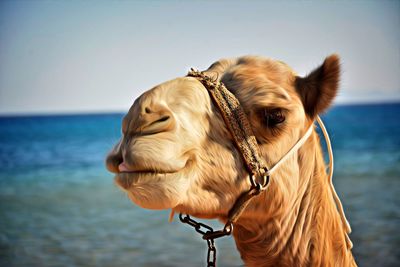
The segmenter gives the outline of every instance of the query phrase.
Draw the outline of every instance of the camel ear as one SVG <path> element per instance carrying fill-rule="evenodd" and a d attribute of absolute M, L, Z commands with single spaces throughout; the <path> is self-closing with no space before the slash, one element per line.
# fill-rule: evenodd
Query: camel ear
<path fill-rule="evenodd" d="M 295 83 L 295 87 L 300 96 L 307 114 L 313 118 L 318 114 L 325 111 L 331 104 L 336 95 L 338 90 L 340 71 L 339 55 L 331 55 L 325 59 L 322 65 L 305 77 L 296 77 Z"/>

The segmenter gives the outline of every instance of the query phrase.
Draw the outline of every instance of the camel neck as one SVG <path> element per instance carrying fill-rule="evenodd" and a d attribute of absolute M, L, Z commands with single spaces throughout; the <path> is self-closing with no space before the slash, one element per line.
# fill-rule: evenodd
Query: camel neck
<path fill-rule="evenodd" d="M 235 226 L 234 235 L 237 247 L 243 259 L 247 266 L 305 266 L 309 265 L 316 266 L 356 266 L 351 252 L 346 246 L 345 233 L 330 189 L 318 137 L 315 132 L 303 147 L 299 150 L 298 155 L 299 168 L 297 173 L 299 178 L 296 189 L 285 195 L 278 187 L 283 185 L 273 181 L 267 191 L 254 199 Z M 278 173 L 274 179 L 280 179 Z M 279 175 L 285 175 L 281 171 Z"/>

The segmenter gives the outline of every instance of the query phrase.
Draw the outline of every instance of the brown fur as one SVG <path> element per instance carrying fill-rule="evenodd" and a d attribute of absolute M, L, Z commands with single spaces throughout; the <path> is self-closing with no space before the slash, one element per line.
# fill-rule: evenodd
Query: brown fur
<path fill-rule="evenodd" d="M 303 78 L 299 77 L 296 77 L 295 86 L 303 102 L 306 111 L 311 117 L 315 117 L 319 113 L 325 111 L 330 105 L 337 93 L 340 73 L 339 58 L 337 55 L 331 55 L 330 57 L 326 58 L 323 64 L 312 72 L 307 76 Z"/>
<path fill-rule="evenodd" d="M 171 208 L 176 211 L 204 218 L 218 218 L 224 222 L 229 210 L 239 195 L 250 188 L 248 176 L 240 156 L 232 143 L 232 139 L 221 116 L 211 101 L 205 88 L 196 79 L 184 77 L 176 79 L 157 86 L 137 99 L 123 122 L 123 137 L 105 161 L 109 170 L 116 173 L 116 183 L 127 192 L 129 197 L 140 206 L 153 209 Z M 246 265 L 251 266 L 354 266 L 355 262 L 346 244 L 346 231 L 340 219 L 329 184 L 317 133 L 313 133 L 300 150 L 292 155 L 273 175 L 268 189 L 252 200 L 234 227 L 234 235 L 237 246 Z M 247 56 L 236 59 L 227 59 L 216 62 L 207 70 L 208 74 L 223 81 L 228 89 L 236 95 L 248 116 L 264 159 L 269 166 L 277 162 L 297 141 L 312 123 L 315 115 L 327 109 L 336 94 L 339 75 L 339 60 L 337 56 L 328 57 L 322 66 L 304 78 L 300 78 L 284 63 L 264 58 Z M 282 110 L 286 120 L 274 127 L 266 126 L 262 115 L 272 108 Z M 118 165 L 123 162 L 130 170 L 129 174 L 118 172 Z"/>

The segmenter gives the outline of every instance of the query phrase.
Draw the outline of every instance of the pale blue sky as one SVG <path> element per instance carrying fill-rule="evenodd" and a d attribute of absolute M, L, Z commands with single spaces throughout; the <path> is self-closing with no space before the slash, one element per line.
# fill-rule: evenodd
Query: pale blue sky
<path fill-rule="evenodd" d="M 245 1 L 42 1 L 0 1 L 0 113 L 52 112 L 121 111 L 127 110 L 135 98 L 154 85 L 177 76 L 183 76 L 190 67 L 205 68 L 219 58 L 250 54 L 261 55 L 285 61 L 300 74 L 305 74 L 322 62 L 325 56 L 337 52 L 342 58 L 343 75 L 338 102 L 349 102 L 400 101 L 400 1 Z"/>

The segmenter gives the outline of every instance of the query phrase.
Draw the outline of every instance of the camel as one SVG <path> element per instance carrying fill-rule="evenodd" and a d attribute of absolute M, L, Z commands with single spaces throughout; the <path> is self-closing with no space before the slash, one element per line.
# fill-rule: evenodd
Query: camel
<path fill-rule="evenodd" d="M 244 165 L 242 158 L 222 117 L 202 83 L 194 77 L 179 77 L 156 86 L 141 95 L 134 103 L 122 122 L 122 138 L 107 156 L 106 165 L 109 171 L 115 173 L 115 182 L 135 204 L 148 209 L 167 209 L 199 218 L 218 219 L 225 223 L 230 209 L 240 195 L 250 188 L 249 175 Z M 335 200 L 336 194 L 329 180 L 318 135 L 313 127 L 310 137 L 271 175 L 268 187 L 250 201 L 234 225 L 233 236 L 245 266 L 356 266 L 351 250 L 352 244 L 348 236 L 350 229 Z M 204 73 L 225 85 L 238 99 L 248 119 L 263 158 L 268 166 L 274 165 L 305 133 L 314 122 L 318 115 L 326 111 L 337 94 L 339 85 L 340 67 L 339 57 L 335 54 L 326 58 L 322 64 L 305 77 L 300 77 L 286 64 L 280 61 L 256 56 L 249 56 L 220 60 L 211 65 Z"/>

